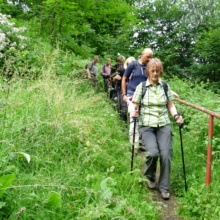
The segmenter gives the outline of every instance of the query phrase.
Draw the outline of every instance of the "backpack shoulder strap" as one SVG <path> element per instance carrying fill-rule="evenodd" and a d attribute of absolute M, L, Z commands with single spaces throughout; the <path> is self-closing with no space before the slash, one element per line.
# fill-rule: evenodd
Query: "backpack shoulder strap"
<path fill-rule="evenodd" d="M 105 72 L 106 63 L 104 66 L 103 64 L 100 74 L 101 72 L 101 76 L 103 72 Z"/>
<path fill-rule="evenodd" d="M 85 67 L 86 70 L 88 68 L 90 72 L 94 64 L 92 60 L 91 64 L 92 63 L 91 67 L 89 69 L 88 67 L 90 63 L 88 63 Z"/>
<path fill-rule="evenodd" d="M 147 89 L 146 85 L 146 81 L 142 82 L 142 99 L 143 99 L 146 93 Z M 167 98 L 168 101 L 168 84 L 164 81 L 162 81 L 164 91 Z"/>
<path fill-rule="evenodd" d="M 137 67 L 137 63 L 138 61 L 137 60 L 133 61 L 134 65 L 134 66 L 130 75 L 129 80 L 132 78 L 134 72 Z"/>
<path fill-rule="evenodd" d="M 142 82 L 142 101 L 146 93 L 147 89 L 146 85 L 146 81 Z M 164 91 L 167 98 L 167 102 L 168 100 L 168 84 L 164 81 L 162 81 Z"/>
<path fill-rule="evenodd" d="M 147 89 L 146 85 L 146 81 L 142 82 L 142 101 L 146 93 Z"/>
<path fill-rule="evenodd" d="M 162 81 L 164 91 L 167 98 L 168 101 L 168 84 L 164 81 Z"/>
<path fill-rule="evenodd" d="M 90 72 L 94 64 L 93 60 L 92 63 L 91 68 L 89 68 Z"/>

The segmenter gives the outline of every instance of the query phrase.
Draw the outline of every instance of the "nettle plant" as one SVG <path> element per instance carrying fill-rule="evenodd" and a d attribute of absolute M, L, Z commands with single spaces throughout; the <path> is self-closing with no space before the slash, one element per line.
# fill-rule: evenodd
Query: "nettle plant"
<path fill-rule="evenodd" d="M 13 66 L 16 62 L 17 58 L 17 54 L 25 48 L 25 42 L 26 38 L 22 34 L 26 29 L 27 28 L 21 27 L 20 28 L 13 26 L 16 24 L 11 22 L 8 20 L 12 17 L 9 15 L 5 15 L 0 13 L 0 74 L 6 76 L 10 76 L 14 75 L 14 70 Z"/>

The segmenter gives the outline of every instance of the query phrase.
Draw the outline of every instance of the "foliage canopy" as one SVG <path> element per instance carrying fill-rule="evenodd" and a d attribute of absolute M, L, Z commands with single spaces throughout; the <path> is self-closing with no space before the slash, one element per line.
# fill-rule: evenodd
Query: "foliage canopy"
<path fill-rule="evenodd" d="M 50 41 L 54 45 L 58 44 L 65 50 L 71 51 L 75 54 L 85 58 L 91 57 L 96 55 L 115 58 L 119 53 L 126 57 L 131 56 L 138 56 L 143 48 L 150 47 L 154 50 L 156 56 L 160 58 L 163 62 L 168 75 L 176 75 L 180 77 L 189 78 L 198 81 L 209 81 L 213 82 L 213 89 L 217 92 L 220 70 L 219 54 L 220 48 L 219 34 L 220 0 L 201 0 L 192 1 L 170 0 L 120 0 L 116 1 L 112 0 L 105 1 L 91 0 L 77 0 L 73 1 L 69 0 L 27 0 L 11 1 L 1 0 L 0 7 L 2 13 L 10 14 L 16 22 L 20 26 L 25 24 L 28 28 L 30 37 L 42 36 Z"/>

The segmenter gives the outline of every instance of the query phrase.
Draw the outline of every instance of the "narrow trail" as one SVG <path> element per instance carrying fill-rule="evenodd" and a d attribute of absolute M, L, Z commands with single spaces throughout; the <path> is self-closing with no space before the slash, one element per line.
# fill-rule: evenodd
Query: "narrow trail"
<path fill-rule="evenodd" d="M 178 205 L 176 201 L 175 195 L 173 192 L 172 187 L 170 190 L 170 198 L 171 199 L 167 200 L 162 199 L 161 195 L 158 189 L 152 190 L 148 197 L 145 199 L 151 201 L 153 200 L 157 206 L 158 204 L 159 208 L 160 206 L 161 216 L 159 220 L 185 220 L 177 215 L 177 211 Z M 145 164 L 145 153 L 139 153 L 138 158 L 140 158 Z M 156 182 L 158 182 L 159 176 L 159 168 L 158 166 L 157 173 L 157 178 Z M 143 173 L 143 167 L 140 168 L 141 172 Z M 147 188 L 147 185 L 146 186 Z"/>
<path fill-rule="evenodd" d="M 179 217 L 176 212 L 176 210 L 178 206 L 176 202 L 175 196 L 172 191 L 172 189 L 170 192 L 171 196 L 169 200 L 165 200 L 161 198 L 160 192 L 158 190 L 154 190 L 147 198 L 147 200 L 152 200 L 159 206 L 161 211 L 161 215 L 160 220 L 183 220 L 183 218 Z"/>

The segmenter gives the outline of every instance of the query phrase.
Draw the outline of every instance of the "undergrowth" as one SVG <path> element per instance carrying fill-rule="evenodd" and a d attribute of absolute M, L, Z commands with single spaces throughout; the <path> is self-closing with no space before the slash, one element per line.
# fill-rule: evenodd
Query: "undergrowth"
<path fill-rule="evenodd" d="M 208 137 L 208 124 L 210 116 L 206 113 L 180 103 L 176 101 L 175 103 L 178 109 L 184 117 L 184 127 L 182 130 L 182 134 L 187 183 L 188 189 L 185 193 L 185 188 L 182 163 L 182 157 L 178 126 L 174 131 L 174 135 L 177 137 L 174 146 L 174 152 L 172 176 L 172 183 L 174 191 L 177 196 L 177 200 L 179 204 L 179 214 L 183 216 L 187 219 L 192 219 L 199 220 L 197 219 L 207 220 L 218 219 L 220 216 L 220 210 L 217 205 L 217 201 L 220 193 L 218 177 L 220 173 L 218 168 L 220 164 L 220 143 L 219 134 L 220 130 L 218 118 L 214 118 L 213 138 L 211 142 L 212 146 L 212 162 L 211 185 L 206 186 L 206 166 Z M 215 94 L 210 90 L 204 89 L 208 87 L 208 83 L 194 83 L 190 81 L 184 81 L 174 77 L 168 80 L 172 89 L 178 93 L 181 99 L 203 108 L 220 114 L 219 103 L 220 99 L 219 95 Z"/>
<path fill-rule="evenodd" d="M 120 121 L 118 113 L 114 111 L 104 92 L 96 92 L 87 80 L 73 77 L 78 74 L 74 70 L 71 77 L 58 77 L 52 74 L 35 81 L 19 79 L 9 84 L 2 82 L 1 87 L 1 151 L 0 208 L 0 219 L 7 219 L 117 219 L 158 219 L 157 209 L 152 201 L 147 201 L 146 198 L 149 192 L 142 184 L 143 180 L 139 170 L 135 169 L 131 176 L 130 169 L 130 145 L 127 138 L 127 125 Z"/>
<path fill-rule="evenodd" d="M 101 89 L 95 90 L 86 78 L 82 70 L 88 60 L 82 60 L 70 53 L 60 51 L 59 46 L 55 49 L 49 48 L 38 42 L 42 47 L 33 44 L 33 50 L 28 51 L 29 67 L 28 74 L 21 78 L 16 75 L 9 80 L 1 79 L 0 96 L 1 137 L 0 164 L 0 219 L 7 219 L 95 219 L 159 219 L 160 213 L 160 207 L 152 201 L 148 199 L 149 191 L 143 184 L 145 180 L 139 170 L 144 162 L 135 157 L 134 170 L 131 175 L 130 169 L 131 155 L 130 151 L 131 146 L 128 140 L 128 126 L 120 120 L 118 115 L 102 88 L 102 80 L 99 75 L 98 78 Z M 220 191 L 218 185 L 220 156 L 219 119 L 215 119 L 214 135 L 212 143 L 213 147 L 212 180 L 209 187 L 205 186 L 206 159 L 207 147 L 208 115 L 185 105 L 175 102 L 178 109 L 184 117 L 185 125 L 182 131 L 187 179 L 188 191 L 184 191 L 184 184 L 178 125 L 173 124 L 174 148 L 171 183 L 179 205 L 178 214 L 186 219 L 219 219 L 220 211 L 217 203 Z M 208 90 L 208 83 L 195 83 L 174 78 L 166 79 L 174 92 L 178 93 L 181 99 L 215 112 L 220 113 L 219 104 L 219 96 Z M 39 74 L 28 77 L 34 71 Z M 98 66 L 100 70 L 101 62 Z M 35 61 L 38 65 L 34 65 Z"/>

